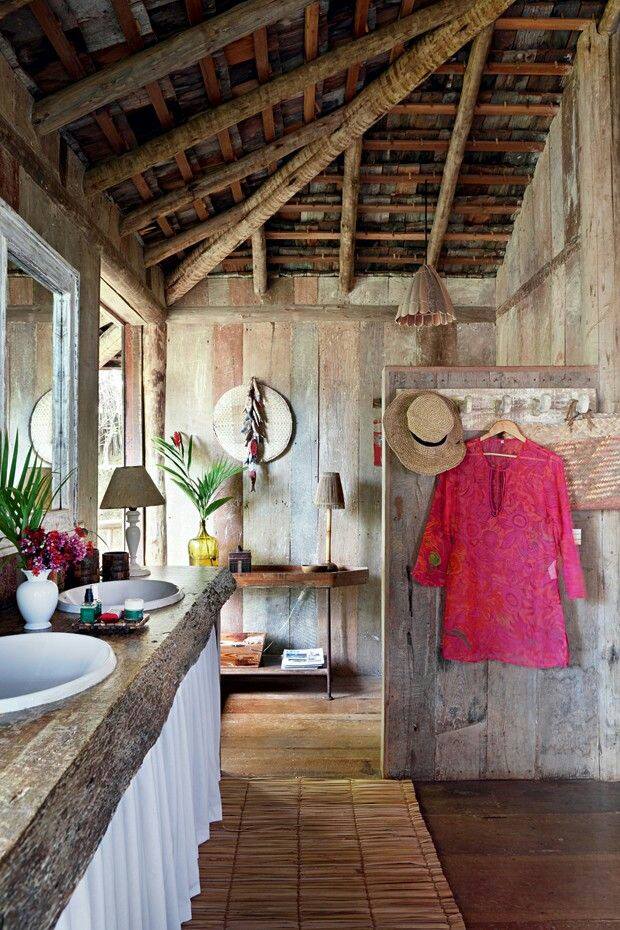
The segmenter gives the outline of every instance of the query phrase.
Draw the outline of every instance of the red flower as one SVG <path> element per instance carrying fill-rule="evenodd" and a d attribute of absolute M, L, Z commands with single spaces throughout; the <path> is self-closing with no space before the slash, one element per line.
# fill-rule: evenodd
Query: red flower
<path fill-rule="evenodd" d="M 180 431 L 175 431 L 172 438 L 174 444 L 176 448 L 178 448 L 182 446 L 182 437 Z"/>

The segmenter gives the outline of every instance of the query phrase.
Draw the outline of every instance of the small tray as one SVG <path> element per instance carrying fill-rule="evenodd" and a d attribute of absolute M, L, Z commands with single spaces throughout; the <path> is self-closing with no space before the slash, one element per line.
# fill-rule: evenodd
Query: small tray
<path fill-rule="evenodd" d="M 120 620 L 114 623 L 94 622 L 96 623 L 83 623 L 78 620 L 74 623 L 73 628 L 75 632 L 90 634 L 130 634 L 144 629 L 148 624 L 150 618 L 150 614 L 145 612 L 141 621 L 128 621 Z"/>

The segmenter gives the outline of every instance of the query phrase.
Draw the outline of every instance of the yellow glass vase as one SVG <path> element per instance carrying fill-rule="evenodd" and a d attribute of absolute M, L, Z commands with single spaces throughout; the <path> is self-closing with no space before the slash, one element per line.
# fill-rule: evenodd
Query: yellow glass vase
<path fill-rule="evenodd" d="M 201 519 L 199 532 L 197 536 L 189 540 L 188 546 L 189 564 L 193 566 L 218 566 L 219 550 L 217 539 L 209 534 L 206 527 L 205 521 Z"/>

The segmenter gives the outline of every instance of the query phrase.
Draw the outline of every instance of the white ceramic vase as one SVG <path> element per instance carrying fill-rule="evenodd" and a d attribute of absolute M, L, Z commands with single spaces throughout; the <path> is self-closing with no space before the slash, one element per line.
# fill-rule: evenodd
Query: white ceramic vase
<path fill-rule="evenodd" d="M 51 625 L 50 619 L 56 608 L 58 600 L 58 586 L 49 579 L 50 570 L 45 570 L 36 575 L 31 571 L 22 570 L 27 579 L 18 588 L 16 593 L 18 608 L 25 621 L 25 631 L 30 632 L 48 629 Z"/>

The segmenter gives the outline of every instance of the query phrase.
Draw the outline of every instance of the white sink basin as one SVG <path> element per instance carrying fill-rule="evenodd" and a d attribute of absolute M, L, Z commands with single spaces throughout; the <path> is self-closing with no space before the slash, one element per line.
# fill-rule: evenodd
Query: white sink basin
<path fill-rule="evenodd" d="M 116 665 L 116 657 L 110 645 L 103 640 L 78 634 L 41 632 L 34 635 L 17 634 L 0 637 L 0 716 L 41 706 L 59 701 L 81 692 L 100 682 L 112 673 Z"/>
<path fill-rule="evenodd" d="M 92 585 L 93 593 L 101 600 L 103 611 L 122 611 L 126 598 L 142 598 L 144 602 L 144 609 L 148 612 L 176 603 L 184 597 L 183 589 L 171 582 L 152 579 L 137 578 L 124 581 L 114 581 L 102 582 Z M 86 586 L 81 586 L 66 591 L 60 594 L 57 608 L 64 613 L 79 613 L 80 606 L 83 602 Z"/>

